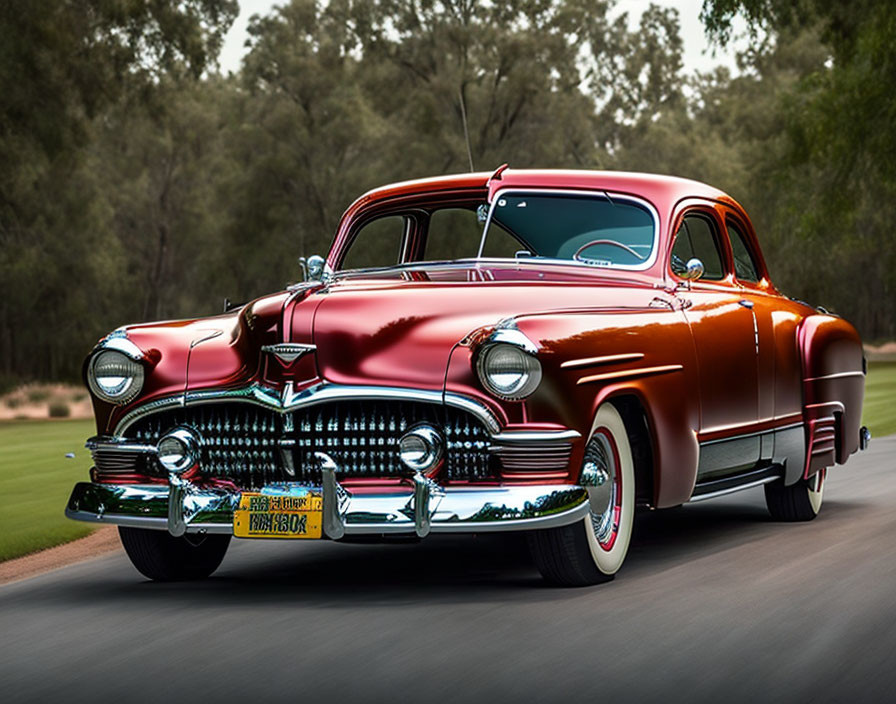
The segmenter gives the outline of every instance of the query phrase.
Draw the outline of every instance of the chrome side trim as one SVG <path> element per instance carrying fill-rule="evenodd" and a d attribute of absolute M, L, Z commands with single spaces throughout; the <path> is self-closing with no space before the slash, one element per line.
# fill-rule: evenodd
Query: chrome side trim
<path fill-rule="evenodd" d="M 396 533 L 424 535 L 428 532 L 474 533 L 540 529 L 571 524 L 583 519 L 589 512 L 588 494 L 584 487 L 576 485 L 531 485 L 471 488 L 445 488 L 429 486 L 428 499 L 421 495 L 427 492 L 419 484 L 399 493 L 377 494 L 350 494 L 333 479 L 336 502 L 324 497 L 325 512 L 336 510 L 344 528 L 344 535 L 376 535 Z M 168 530 L 169 487 L 163 484 L 149 485 L 115 485 L 79 483 L 74 489 L 66 509 L 66 516 L 75 520 L 162 530 Z M 186 533 L 232 533 L 233 511 L 239 504 L 240 493 L 221 490 L 208 491 L 193 487 L 184 500 L 184 527 Z"/>
<path fill-rule="evenodd" d="M 683 365 L 675 364 L 626 370 L 606 373 L 583 377 L 577 381 L 577 385 L 628 378 L 634 378 L 668 373 L 682 371 Z"/>
<path fill-rule="evenodd" d="M 473 399 L 450 392 L 389 387 L 350 385 L 338 385 L 324 382 L 297 392 L 291 384 L 287 384 L 282 393 L 272 388 L 256 383 L 233 389 L 215 389 L 192 391 L 153 401 L 133 409 L 123 416 L 115 428 L 114 436 L 122 436 L 135 421 L 152 413 L 170 408 L 208 403 L 241 402 L 251 403 L 283 413 L 304 407 L 345 399 L 358 400 L 382 400 L 393 399 L 425 402 L 459 408 L 475 415 L 492 435 L 497 434 L 501 427 L 495 415 L 483 404 Z"/>
<path fill-rule="evenodd" d="M 563 362 L 560 366 L 561 369 L 566 369 L 600 365 L 630 361 L 635 361 L 641 359 L 645 356 L 644 353 L 628 353 L 624 354 L 620 354 L 586 358 L 574 359 Z"/>
<path fill-rule="evenodd" d="M 699 495 L 691 498 L 688 503 L 693 503 L 730 494 L 744 490 L 753 488 L 776 481 L 780 480 L 781 476 L 769 476 L 746 484 L 729 487 L 715 492 Z"/>
<path fill-rule="evenodd" d="M 800 422 L 792 423 L 785 425 L 772 427 L 764 430 L 751 432 L 742 434 L 738 434 L 701 442 L 699 444 L 701 447 L 718 443 L 764 435 L 795 428 L 801 427 L 805 424 L 801 420 Z"/>
<path fill-rule="evenodd" d="M 223 329 L 201 329 L 196 331 L 204 334 L 201 335 L 193 339 L 188 348 L 191 350 L 207 341 L 217 338 L 223 334 Z"/>
<path fill-rule="evenodd" d="M 853 372 L 846 372 L 824 375 L 816 377 L 808 377 L 803 379 L 804 382 L 810 382 L 834 379 L 854 377 L 861 377 L 865 374 L 861 371 L 855 371 Z"/>

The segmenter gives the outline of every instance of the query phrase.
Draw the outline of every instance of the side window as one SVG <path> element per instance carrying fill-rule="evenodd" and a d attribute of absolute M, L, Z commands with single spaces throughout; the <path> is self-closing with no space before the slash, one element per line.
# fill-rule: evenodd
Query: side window
<path fill-rule="evenodd" d="M 478 223 L 476 212 L 462 208 L 444 208 L 434 211 L 430 216 L 425 249 L 422 259 L 426 261 L 438 261 L 471 258 L 477 255 L 483 226 Z"/>
<path fill-rule="evenodd" d="M 685 216 L 675 238 L 671 252 L 671 260 L 670 264 L 673 272 L 679 275 L 685 274 L 687 261 L 693 258 L 698 258 L 704 264 L 704 274 L 702 279 L 716 281 L 725 278 L 725 269 L 718 245 L 718 239 L 714 223 L 706 216 L 694 214 L 690 214 Z"/>
<path fill-rule="evenodd" d="M 445 208 L 432 212 L 430 219 L 426 246 L 423 259 L 429 261 L 452 260 L 477 257 L 484 225 L 479 222 L 476 211 L 460 208 Z M 516 252 L 526 248 L 501 228 L 492 228 L 483 251 L 483 258 L 514 258 Z"/>
<path fill-rule="evenodd" d="M 363 225 L 355 237 L 342 263 L 342 269 L 358 269 L 394 266 L 399 262 L 401 249 L 406 227 L 406 217 L 399 215 L 392 215 L 378 218 Z"/>
<path fill-rule="evenodd" d="M 760 281 L 759 268 L 754 257 L 747 244 L 746 239 L 739 226 L 730 220 L 726 222 L 734 260 L 736 278 L 740 280 L 755 283 Z"/>

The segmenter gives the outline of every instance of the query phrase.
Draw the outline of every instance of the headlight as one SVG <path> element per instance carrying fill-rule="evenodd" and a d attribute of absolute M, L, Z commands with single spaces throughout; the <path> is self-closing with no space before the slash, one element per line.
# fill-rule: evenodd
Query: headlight
<path fill-rule="evenodd" d="M 127 403 L 139 394 L 144 382 L 144 369 L 142 364 L 115 350 L 105 350 L 97 353 L 90 361 L 87 376 L 89 386 L 92 392 L 101 399 L 119 405 Z"/>
<path fill-rule="evenodd" d="M 497 397 L 509 400 L 520 400 L 532 394 L 541 381 L 542 373 L 541 365 L 537 358 L 512 344 L 496 343 L 486 347 L 480 352 L 477 364 L 477 371 L 480 379 L 485 388 Z"/>

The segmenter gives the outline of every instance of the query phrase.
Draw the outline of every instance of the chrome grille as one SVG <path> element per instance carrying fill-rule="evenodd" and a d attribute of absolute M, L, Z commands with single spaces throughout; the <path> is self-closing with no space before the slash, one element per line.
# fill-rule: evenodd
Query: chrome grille
<path fill-rule="evenodd" d="M 145 474 L 152 471 L 150 467 L 150 458 L 144 453 L 140 453 L 129 450 L 119 450 L 109 447 L 97 447 L 91 449 L 92 458 L 97 471 L 103 475 L 112 476 L 137 475 Z"/>
<path fill-rule="evenodd" d="M 550 443 L 529 443 L 518 445 L 494 445 L 489 449 L 499 460 L 503 469 L 510 472 L 521 471 L 562 471 L 567 469 L 572 451 L 572 444 L 568 442 L 554 442 Z"/>
<path fill-rule="evenodd" d="M 315 451 L 327 452 L 340 468 L 342 477 L 394 477 L 407 473 L 398 456 L 398 439 L 412 425 L 426 421 L 443 429 L 446 442 L 445 462 L 438 477 L 449 480 L 470 480 L 490 478 L 494 475 L 487 432 L 477 419 L 463 411 L 419 402 L 378 401 L 374 402 L 336 402 L 307 407 L 283 414 L 245 403 L 209 404 L 156 413 L 137 421 L 127 433 L 139 443 L 156 443 L 166 432 L 179 425 L 194 428 L 202 438 L 200 465 L 203 476 L 232 480 L 243 488 L 258 488 L 270 483 L 288 481 L 319 481 L 319 470 L 312 456 Z M 153 461 L 156 473 L 162 471 Z"/>

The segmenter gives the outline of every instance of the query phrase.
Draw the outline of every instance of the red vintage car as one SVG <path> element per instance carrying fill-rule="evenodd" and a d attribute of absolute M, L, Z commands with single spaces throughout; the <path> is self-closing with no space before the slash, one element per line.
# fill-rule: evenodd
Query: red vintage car
<path fill-rule="evenodd" d="M 85 362 L 84 375 L 93 397 L 98 435 L 87 442 L 95 462 L 89 482 L 77 484 L 66 509 L 72 519 L 117 524 L 127 553 L 139 571 L 157 581 L 206 577 L 218 567 L 232 538 L 422 537 L 439 532 L 527 531 L 534 561 L 547 580 L 565 586 L 610 580 L 626 558 L 637 508 L 662 509 L 763 485 L 771 516 L 780 521 L 809 521 L 819 512 L 827 469 L 866 445 L 870 436 L 860 421 L 866 367 L 860 337 L 848 321 L 782 295 L 771 282 L 750 219 L 736 201 L 713 187 L 680 178 L 615 172 L 497 170 L 388 185 L 363 195 L 344 214 L 328 256 L 309 258 L 304 282 L 211 318 L 125 326 L 103 338 Z"/>

